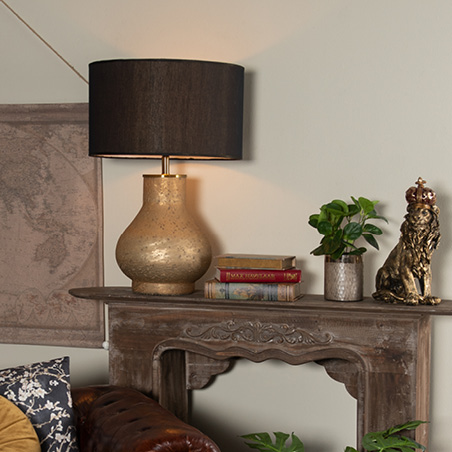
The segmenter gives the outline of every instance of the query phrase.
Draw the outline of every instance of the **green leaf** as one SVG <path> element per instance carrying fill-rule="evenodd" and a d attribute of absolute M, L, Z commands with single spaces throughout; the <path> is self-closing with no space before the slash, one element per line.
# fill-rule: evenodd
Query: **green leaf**
<path fill-rule="evenodd" d="M 344 252 L 346 248 L 346 245 L 344 244 L 342 244 L 335 252 L 331 254 L 331 258 L 334 259 L 339 259 L 342 255 Z"/>
<path fill-rule="evenodd" d="M 365 224 L 363 228 L 363 232 L 376 235 L 380 235 L 382 234 L 382 230 L 376 226 L 372 224 Z"/>
<path fill-rule="evenodd" d="M 403 424 L 399 424 L 388 429 L 384 432 L 385 434 L 390 435 L 405 430 L 415 430 L 420 424 L 429 423 L 425 421 L 415 420 Z"/>
<path fill-rule="evenodd" d="M 368 199 L 360 196 L 358 200 L 364 213 L 364 215 L 368 215 L 369 214 L 373 211 L 375 206 L 379 201 L 371 201 Z"/>
<path fill-rule="evenodd" d="M 328 235 L 332 234 L 333 230 L 333 226 L 327 221 L 322 221 L 318 223 L 317 228 L 319 233 L 323 235 Z"/>
<path fill-rule="evenodd" d="M 348 207 L 349 211 L 349 215 L 348 215 L 350 218 L 359 213 L 361 209 L 359 205 L 353 204 L 349 204 Z"/>
<path fill-rule="evenodd" d="M 358 200 L 352 196 L 351 197 L 351 198 L 354 204 L 358 209 L 359 212 L 361 210 L 361 206 Z"/>
<path fill-rule="evenodd" d="M 370 219 L 377 219 L 385 221 L 387 223 L 389 223 L 387 219 L 385 217 L 375 214 L 369 214 L 367 218 Z"/>
<path fill-rule="evenodd" d="M 317 228 L 317 227 L 319 220 L 319 214 L 314 214 L 309 217 L 309 219 L 308 224 L 315 228 Z"/>
<path fill-rule="evenodd" d="M 385 438 L 381 431 L 374 433 L 370 433 L 364 436 L 363 441 L 363 447 L 368 451 L 389 451 L 414 452 L 416 448 L 422 448 L 423 446 L 412 440 L 408 438 L 401 436 L 390 436 Z"/>
<path fill-rule="evenodd" d="M 290 449 L 288 449 L 288 452 L 304 452 L 304 445 L 300 439 L 295 435 L 294 436 L 293 432 L 291 436 L 292 444 Z"/>
<path fill-rule="evenodd" d="M 359 238 L 362 234 L 363 230 L 361 225 L 359 223 L 353 222 L 349 222 L 344 228 L 344 239 L 348 241 L 352 241 L 352 242 Z"/>
<path fill-rule="evenodd" d="M 287 434 L 282 432 L 274 432 L 275 438 L 276 438 L 275 445 L 278 451 L 282 450 L 286 442 L 286 440 L 291 436 Z"/>
<path fill-rule="evenodd" d="M 327 204 L 323 206 L 322 205 L 322 209 L 331 214 L 337 216 L 342 217 L 346 215 L 348 211 L 347 205 L 344 203 L 346 211 L 345 209 L 344 211 L 344 207 L 341 203 L 332 202 Z"/>
<path fill-rule="evenodd" d="M 325 255 L 326 253 L 323 244 L 321 244 L 321 245 L 310 252 L 310 254 L 313 254 L 315 256 Z"/>
<path fill-rule="evenodd" d="M 318 221 L 329 221 L 329 216 L 326 211 L 321 208 L 318 218 Z"/>
<path fill-rule="evenodd" d="M 337 200 L 333 200 L 332 203 L 336 204 L 341 206 L 341 210 L 343 211 L 345 215 L 349 215 L 349 209 L 348 205 L 345 201 L 339 200 L 335 199 Z"/>
<path fill-rule="evenodd" d="M 349 252 L 350 255 L 360 255 L 364 254 L 367 250 L 365 247 L 359 247 Z"/>
<path fill-rule="evenodd" d="M 363 437 L 362 444 L 365 450 L 370 451 L 378 451 L 385 447 L 385 440 L 383 436 L 383 432 L 371 432 L 369 433 L 368 433 Z"/>
<path fill-rule="evenodd" d="M 242 438 L 252 442 L 245 442 L 246 445 L 252 449 L 256 449 L 262 452 L 304 452 L 304 446 L 300 439 L 293 433 L 291 435 L 281 432 L 274 432 L 275 442 L 272 441 L 271 436 L 267 433 L 255 433 L 241 436 Z M 290 446 L 286 446 L 286 443 L 290 436 L 292 442 Z"/>
<path fill-rule="evenodd" d="M 347 446 L 344 452 L 358 452 L 357 449 L 353 448 L 354 447 Z"/>
<path fill-rule="evenodd" d="M 271 438 L 269 434 L 265 432 L 261 433 L 254 433 L 240 436 L 246 440 L 252 441 L 252 443 L 245 442 L 246 445 L 251 448 L 256 449 L 263 451 L 270 451 L 276 449 L 270 449 L 266 446 L 273 444 Z"/>
<path fill-rule="evenodd" d="M 415 452 L 417 448 L 425 452 L 426 447 L 409 438 L 408 438 L 394 434 L 404 430 L 414 430 L 421 424 L 425 422 L 421 421 L 410 421 L 404 424 L 400 424 L 383 431 L 377 432 L 370 432 L 363 437 L 362 444 L 365 450 L 369 451 L 390 452 Z"/>
<path fill-rule="evenodd" d="M 363 234 L 364 239 L 372 246 L 378 250 L 379 250 L 379 246 L 377 241 L 373 235 L 369 234 Z"/>
<path fill-rule="evenodd" d="M 342 232 L 343 231 L 339 230 L 333 235 L 335 236 L 326 236 L 322 239 L 322 243 L 324 247 L 325 253 L 325 254 L 330 255 L 334 253 L 334 252 L 338 250 L 338 248 L 342 246 Z"/>

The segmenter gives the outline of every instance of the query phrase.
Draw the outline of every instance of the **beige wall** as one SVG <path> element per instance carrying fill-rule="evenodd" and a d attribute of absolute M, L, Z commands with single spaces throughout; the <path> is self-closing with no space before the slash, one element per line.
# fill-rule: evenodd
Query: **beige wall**
<path fill-rule="evenodd" d="M 209 231 L 216 252 L 294 253 L 304 273 L 304 289 L 310 293 L 322 293 L 322 259 L 308 255 L 318 242 L 318 234 L 307 225 L 307 218 L 323 203 L 336 197 L 363 196 L 381 200 L 381 212 L 390 220 L 379 251 L 366 254 L 365 292 L 371 294 L 375 273 L 397 240 L 405 209 L 404 192 L 421 175 L 438 194 L 443 235 L 440 249 L 434 255 L 434 293 L 452 300 L 452 279 L 448 276 L 452 263 L 450 227 L 452 190 L 451 168 L 452 122 L 452 2 L 445 0 L 198 0 L 75 0 L 8 0 L 14 8 L 87 78 L 87 63 L 100 59 L 136 57 L 190 58 L 233 62 L 244 65 L 247 71 L 245 160 L 239 162 L 174 164 L 174 171 L 189 174 L 191 207 Z M 308 451 L 334 452 L 354 442 L 355 404 L 340 384 L 330 380 L 319 366 L 292 367 L 276 363 L 240 363 L 233 372 L 219 377 L 213 386 L 194 395 L 194 414 L 197 422 L 209 421 L 214 436 L 232 438 L 251 431 L 272 430 L 296 431 L 305 440 Z M 87 86 L 62 63 L 0 4 L 0 103 L 32 103 L 87 102 Z M 107 285 L 128 285 L 113 259 L 116 240 L 138 210 L 141 200 L 141 173 L 160 171 L 157 163 L 105 161 L 104 168 L 105 222 L 105 273 Z M 434 320 L 432 388 L 431 451 L 450 452 L 448 437 L 452 418 L 451 359 L 452 319 L 444 318 Z M 0 349 L 0 368 L 66 353 L 73 357 L 73 384 L 105 378 L 108 361 L 104 350 L 74 350 L 2 345 Z M 225 451 L 240 450 L 228 442 Z"/>

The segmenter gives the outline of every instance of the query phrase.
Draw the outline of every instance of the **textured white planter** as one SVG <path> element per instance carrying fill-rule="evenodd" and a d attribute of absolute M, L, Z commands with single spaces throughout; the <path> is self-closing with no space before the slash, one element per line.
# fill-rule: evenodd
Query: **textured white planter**
<path fill-rule="evenodd" d="M 337 301 L 359 301 L 363 299 L 363 261 L 362 256 L 344 255 L 340 259 L 334 260 L 329 256 L 325 256 L 324 271 L 324 296 L 326 300 Z"/>

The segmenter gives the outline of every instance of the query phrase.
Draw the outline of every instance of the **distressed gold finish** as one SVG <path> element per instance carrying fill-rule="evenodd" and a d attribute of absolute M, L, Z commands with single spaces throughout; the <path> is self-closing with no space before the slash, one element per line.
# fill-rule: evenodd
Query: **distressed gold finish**
<path fill-rule="evenodd" d="M 383 266 L 379 269 L 376 279 L 376 292 L 372 295 L 376 299 L 392 303 L 404 303 L 408 305 L 424 304 L 429 305 L 435 305 L 440 303 L 441 299 L 432 295 L 431 288 L 432 277 L 431 264 L 431 259 L 433 252 L 439 244 L 440 239 L 439 220 L 439 208 L 435 205 L 436 195 L 432 190 L 424 186 L 426 182 L 420 177 L 416 183 L 418 187 L 410 187 L 406 193 L 406 199 L 408 203 L 405 219 L 401 226 L 401 235 L 398 243 L 389 255 Z M 419 286 L 419 291 L 416 282 Z"/>
<path fill-rule="evenodd" d="M 119 267 L 132 281 L 133 292 L 162 295 L 177 295 L 188 294 L 194 291 L 194 284 L 207 270 L 211 261 L 211 251 L 210 244 L 192 218 L 185 206 L 186 175 L 144 175 L 144 187 L 143 206 L 135 218 L 119 239 L 116 250 L 116 257 Z"/>

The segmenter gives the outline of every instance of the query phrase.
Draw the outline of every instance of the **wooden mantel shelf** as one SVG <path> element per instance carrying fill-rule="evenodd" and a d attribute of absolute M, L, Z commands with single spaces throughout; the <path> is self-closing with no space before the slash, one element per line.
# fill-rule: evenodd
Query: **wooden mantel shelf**
<path fill-rule="evenodd" d="M 322 364 L 331 377 L 345 384 L 348 391 L 357 401 L 357 443 L 361 449 L 360 439 L 366 432 L 386 429 L 392 425 L 416 419 L 429 420 L 431 336 L 431 317 L 435 315 L 452 315 L 452 301 L 444 300 L 437 306 L 409 306 L 380 302 L 368 297 L 359 302 L 326 302 L 321 295 L 307 295 L 294 302 L 266 302 L 204 299 L 200 291 L 186 296 L 152 296 L 133 293 L 130 288 L 118 287 L 73 288 L 69 293 L 80 298 L 102 300 L 109 305 L 110 379 L 111 384 L 130 386 L 149 393 L 163 405 L 184 419 L 188 413 L 188 391 L 206 386 L 212 377 L 226 371 L 233 358 L 245 358 L 255 363 L 274 358 L 296 366 L 311 361 Z M 428 424 L 424 424 L 416 430 L 416 440 L 423 444 L 428 444 Z"/>
<path fill-rule="evenodd" d="M 260 307 L 269 307 L 283 310 L 287 308 L 298 310 L 322 310 L 347 311 L 385 313 L 401 313 L 406 314 L 410 313 L 432 315 L 452 315 L 452 300 L 443 300 L 439 305 L 433 306 L 422 305 L 416 306 L 408 306 L 401 304 L 390 304 L 375 300 L 370 297 L 365 297 L 363 301 L 353 302 L 338 302 L 325 300 L 322 295 L 306 295 L 294 302 L 286 302 L 262 301 L 258 302 Z M 107 302 L 118 301 L 126 302 L 161 303 L 184 304 L 188 301 L 192 303 L 198 303 L 203 306 L 255 306 L 257 301 L 205 299 L 201 291 L 196 291 L 192 294 L 181 296 L 158 296 L 135 293 L 128 287 L 87 287 L 68 290 L 72 295 L 78 298 L 100 300 Z"/>

